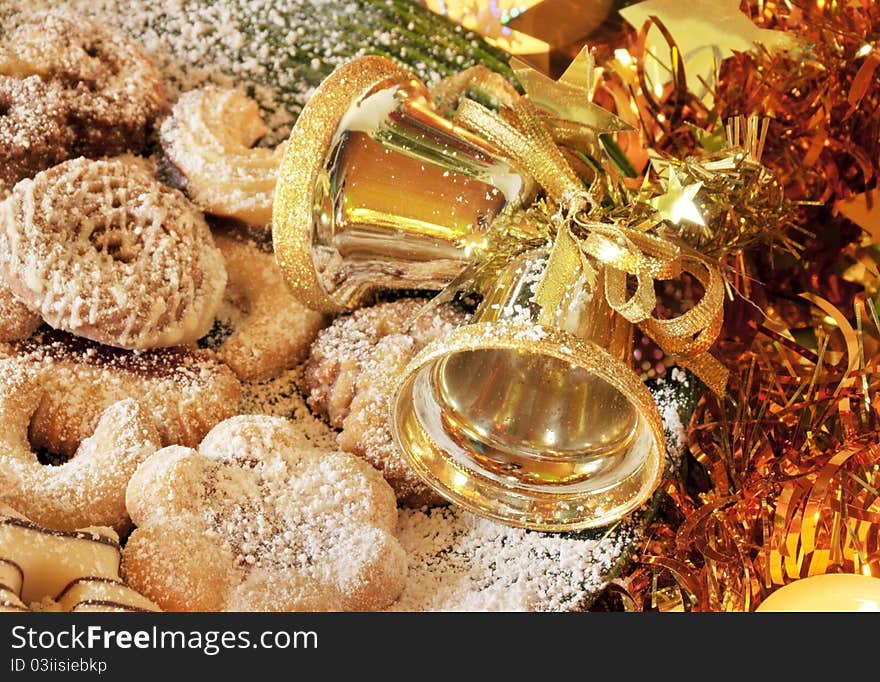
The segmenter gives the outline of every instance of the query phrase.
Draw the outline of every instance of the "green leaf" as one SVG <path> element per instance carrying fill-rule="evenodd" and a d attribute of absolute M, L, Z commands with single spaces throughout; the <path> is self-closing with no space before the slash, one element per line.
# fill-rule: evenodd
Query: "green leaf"
<path fill-rule="evenodd" d="M 637 171 L 611 135 L 604 133 L 599 135 L 599 139 L 610 159 L 625 177 L 634 178 L 638 176 Z"/>

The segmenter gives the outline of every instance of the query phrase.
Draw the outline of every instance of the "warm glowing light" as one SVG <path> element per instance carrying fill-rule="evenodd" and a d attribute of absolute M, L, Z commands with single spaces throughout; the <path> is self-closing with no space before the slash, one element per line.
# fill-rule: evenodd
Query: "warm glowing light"
<path fill-rule="evenodd" d="M 507 52 L 535 62 L 538 67 L 546 71 L 549 67 L 549 44 L 534 37 L 507 27 L 508 22 L 543 0 L 494 0 L 490 2 L 474 2 L 470 0 L 427 0 L 425 4 L 428 9 L 445 16 L 467 29 L 478 32 L 490 43 L 502 48 Z"/>
<path fill-rule="evenodd" d="M 665 194 L 650 199 L 650 203 L 659 213 L 662 218 L 678 225 L 683 219 L 705 227 L 705 223 L 701 213 L 694 200 L 696 195 L 702 186 L 702 182 L 697 182 L 686 186 L 682 186 L 680 179 L 674 169 L 669 167 L 669 178 Z"/>
<path fill-rule="evenodd" d="M 635 60 L 630 54 L 627 49 L 623 48 L 614 49 L 614 53 L 616 60 L 626 67 L 633 67 L 635 64 Z"/>
<path fill-rule="evenodd" d="M 856 57 L 863 57 L 867 55 L 872 51 L 873 47 L 869 44 L 864 44 L 856 53 Z"/>
<path fill-rule="evenodd" d="M 454 472 L 452 482 L 453 487 L 458 488 L 464 488 L 468 483 L 468 479 L 465 475 L 460 472 Z"/>
<path fill-rule="evenodd" d="M 854 574 L 822 574 L 794 581 L 776 590 L 760 603 L 756 610 L 763 612 L 880 612 L 880 578 Z"/>

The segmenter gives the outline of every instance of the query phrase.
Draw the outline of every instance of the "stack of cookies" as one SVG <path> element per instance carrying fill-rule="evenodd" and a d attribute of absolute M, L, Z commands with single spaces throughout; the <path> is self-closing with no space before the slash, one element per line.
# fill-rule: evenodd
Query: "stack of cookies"
<path fill-rule="evenodd" d="M 160 71 L 137 44 L 106 26 L 72 14 L 52 11 L 35 14 L 15 30 L 0 54 L 0 192 L 0 495 L 3 538 L 0 562 L 10 574 L 2 602 L 8 608 L 62 609 L 269 610 L 382 609 L 402 593 L 408 561 L 396 535 L 398 501 L 442 503 L 416 483 L 391 444 L 373 381 L 363 379 L 373 347 L 382 343 L 399 365 L 414 349 L 464 317 L 447 309 L 409 329 L 415 299 L 390 303 L 327 328 L 331 321 L 292 299 L 276 267 L 270 243 L 275 176 L 284 147 L 257 147 L 267 132 L 256 103 L 235 89 L 210 85 L 184 94 L 171 106 Z M 308 447 L 291 419 L 271 414 L 242 414 L 242 398 L 248 385 L 272 380 L 308 358 L 306 387 L 316 414 L 342 430 L 339 449 Z M 39 546 L 77 559 L 73 565 L 34 560 Z"/>

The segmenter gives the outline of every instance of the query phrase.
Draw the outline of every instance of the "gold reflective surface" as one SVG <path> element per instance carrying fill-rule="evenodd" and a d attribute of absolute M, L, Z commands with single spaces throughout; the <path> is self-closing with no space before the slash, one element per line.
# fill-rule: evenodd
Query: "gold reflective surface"
<path fill-rule="evenodd" d="M 389 150 L 365 133 L 355 131 L 343 135 L 315 189 L 315 208 L 312 256 L 322 289 L 345 307 L 354 307 L 374 290 L 413 289 L 440 290 L 467 265 L 468 258 L 459 241 L 472 232 L 482 230 L 505 206 L 504 196 L 494 187 L 456 172 L 426 163 L 418 158 Z"/>
<path fill-rule="evenodd" d="M 531 305 L 534 289 L 548 263 L 545 251 L 525 255 L 502 272 L 468 325 L 425 347 L 407 368 L 392 405 L 391 423 L 395 440 L 419 475 L 442 495 L 476 513 L 513 525 L 541 530 L 574 530 L 605 525 L 636 509 L 654 493 L 662 476 L 665 448 L 661 419 L 652 396 L 628 363 L 632 349 L 632 326 L 612 311 L 602 295 L 567 295 L 554 318 L 556 327 L 535 323 L 541 311 Z M 602 279 L 593 282 L 593 290 L 601 293 Z"/>
<path fill-rule="evenodd" d="M 635 437 L 638 418 L 635 409 L 618 390 L 582 367 L 522 350 L 481 349 L 452 354 L 435 364 L 429 381 L 447 433 L 463 447 L 475 447 L 474 459 L 490 470 L 525 482 L 559 485 L 583 481 L 614 465 L 617 456 L 629 449 Z"/>
<path fill-rule="evenodd" d="M 535 183 L 503 160 L 491 145 L 434 112 L 428 87 L 387 59 L 370 55 L 347 62 L 324 80 L 298 117 L 281 166 L 273 209 L 273 241 L 277 260 L 293 292 L 309 307 L 332 313 L 358 308 L 376 291 L 401 289 L 438 291 L 451 282 L 471 261 L 462 238 L 483 232 L 495 218 L 525 204 L 534 196 Z"/>

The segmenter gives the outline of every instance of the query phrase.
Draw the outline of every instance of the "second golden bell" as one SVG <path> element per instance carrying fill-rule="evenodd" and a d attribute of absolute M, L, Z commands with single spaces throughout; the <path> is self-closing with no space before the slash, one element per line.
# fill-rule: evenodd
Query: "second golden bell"
<path fill-rule="evenodd" d="M 280 172 L 273 209 L 273 241 L 276 257 L 291 288 L 311 307 L 331 314 L 355 309 L 369 301 L 374 292 L 394 290 L 438 291 L 447 285 L 469 264 L 471 257 L 463 244 L 468 236 L 486 229 L 495 218 L 530 202 L 535 192 L 534 181 L 505 162 L 489 144 L 434 112 L 428 88 L 410 73 L 383 57 L 367 56 L 342 65 L 322 83 L 297 119 Z"/>

